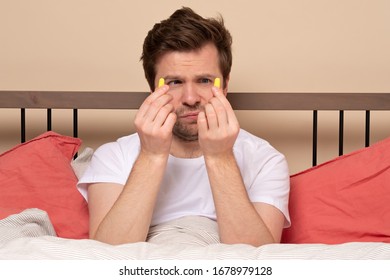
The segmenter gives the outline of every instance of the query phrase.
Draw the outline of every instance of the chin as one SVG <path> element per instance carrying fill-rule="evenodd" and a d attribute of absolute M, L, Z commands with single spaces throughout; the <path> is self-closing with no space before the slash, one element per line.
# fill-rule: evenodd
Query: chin
<path fill-rule="evenodd" d="M 186 135 L 174 134 L 175 137 L 181 141 L 186 142 L 191 142 L 198 141 L 198 135 Z"/>
<path fill-rule="evenodd" d="M 173 135 L 178 139 L 185 142 L 189 142 L 198 141 L 198 133 L 191 134 L 189 133 L 184 133 L 177 131 L 173 131 Z"/>
<path fill-rule="evenodd" d="M 193 141 L 197 141 L 198 139 L 198 133 L 197 124 L 193 125 L 184 125 L 181 123 L 176 123 L 176 124 L 173 129 L 173 135 L 177 138 L 183 141 L 187 141 L 188 142 Z"/>

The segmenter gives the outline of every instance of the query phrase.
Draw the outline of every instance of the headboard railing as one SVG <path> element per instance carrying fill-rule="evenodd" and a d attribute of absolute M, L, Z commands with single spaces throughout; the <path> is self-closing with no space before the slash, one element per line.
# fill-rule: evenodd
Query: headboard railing
<path fill-rule="evenodd" d="M 354 110 L 365 111 L 365 146 L 370 146 L 370 110 L 390 110 L 390 93 L 278 93 L 232 92 L 227 95 L 229 100 L 235 110 L 288 110 L 313 111 L 313 128 L 312 165 L 317 165 L 318 111 L 323 110 L 334 110 L 339 111 L 339 155 L 343 155 L 344 131 L 344 111 L 349 110 Z M 73 109 L 73 136 L 78 137 L 78 109 L 138 109 L 149 93 L 147 92 L 109 92 L 45 91 L 0 91 L 0 108 L 20 108 L 21 112 L 21 142 L 26 141 L 26 109 L 34 108 L 47 109 L 47 130 L 52 130 L 52 109 Z"/>

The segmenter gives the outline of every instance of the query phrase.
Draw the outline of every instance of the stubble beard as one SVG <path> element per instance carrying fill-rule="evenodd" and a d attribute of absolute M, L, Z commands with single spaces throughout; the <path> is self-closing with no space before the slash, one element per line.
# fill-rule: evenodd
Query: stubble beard
<path fill-rule="evenodd" d="M 199 104 L 196 104 L 192 106 L 186 105 L 177 109 L 175 113 L 178 117 L 178 118 L 173 128 L 173 135 L 178 138 L 178 139 L 186 142 L 197 141 L 198 139 L 198 130 L 197 121 L 189 122 L 186 123 L 180 120 L 180 116 L 189 112 L 194 111 L 203 111 L 203 107 Z"/>
<path fill-rule="evenodd" d="M 197 141 L 198 139 L 198 134 L 197 125 L 196 123 L 186 124 L 181 123 L 183 122 L 177 121 L 174 126 L 172 131 L 174 136 L 181 140 L 186 142 Z M 190 125 L 194 127 L 197 129 L 189 127 Z"/>

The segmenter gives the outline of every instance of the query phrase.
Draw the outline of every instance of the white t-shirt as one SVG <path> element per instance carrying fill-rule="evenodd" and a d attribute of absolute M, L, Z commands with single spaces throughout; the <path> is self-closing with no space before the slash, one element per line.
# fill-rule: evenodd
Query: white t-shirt
<path fill-rule="evenodd" d="M 285 228 L 291 224 L 288 210 L 289 188 L 289 173 L 287 163 L 284 156 L 271 146 L 268 142 L 241 129 L 233 149 L 249 197 L 252 202 L 262 202 L 270 204 L 279 209 L 285 215 Z M 216 220 L 216 213 L 214 203 L 203 157 L 193 158 L 176 158 L 170 154 L 165 174 L 163 178 L 154 211 L 151 226 L 180 217 L 194 215 L 203 216 Z M 83 195 L 87 200 L 87 186 L 91 183 L 106 182 L 125 184 L 140 150 L 140 141 L 137 133 L 120 138 L 115 142 L 105 144 L 96 150 L 90 164 L 77 185 Z"/>

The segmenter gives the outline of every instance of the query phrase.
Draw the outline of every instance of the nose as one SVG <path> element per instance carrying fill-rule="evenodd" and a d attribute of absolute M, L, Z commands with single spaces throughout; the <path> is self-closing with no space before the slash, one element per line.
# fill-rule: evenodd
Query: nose
<path fill-rule="evenodd" d="M 197 87 L 192 83 L 186 83 L 184 87 L 183 85 L 182 91 L 183 89 L 182 96 L 182 103 L 187 105 L 192 106 L 196 104 L 200 103 L 202 96 L 201 98 L 201 93 Z"/>

